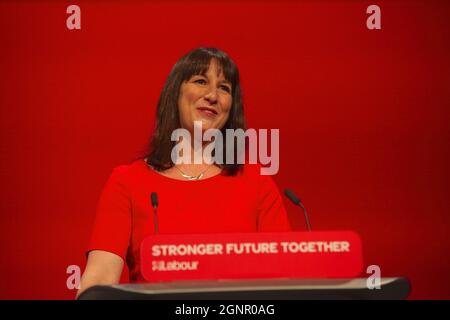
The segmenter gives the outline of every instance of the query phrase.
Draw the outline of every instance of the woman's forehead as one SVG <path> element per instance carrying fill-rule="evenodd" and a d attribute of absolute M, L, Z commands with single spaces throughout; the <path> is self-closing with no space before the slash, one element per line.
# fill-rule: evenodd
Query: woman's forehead
<path fill-rule="evenodd" d="M 216 77 L 224 79 L 226 81 L 231 82 L 231 80 L 227 78 L 225 72 L 224 74 L 224 69 L 222 65 L 215 59 L 211 59 L 208 64 L 203 66 L 200 70 L 194 70 L 194 71 L 191 76 L 199 75 L 208 76 L 213 76 L 215 75 Z"/>
<path fill-rule="evenodd" d="M 207 70 L 205 73 L 207 75 L 214 75 L 217 77 L 221 78 L 225 78 L 225 75 L 224 75 L 222 66 L 217 63 L 218 62 L 212 61 L 211 61 Z"/>

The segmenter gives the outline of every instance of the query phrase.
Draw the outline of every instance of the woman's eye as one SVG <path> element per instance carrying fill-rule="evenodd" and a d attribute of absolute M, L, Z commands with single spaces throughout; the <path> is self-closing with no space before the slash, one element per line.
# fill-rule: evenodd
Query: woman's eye
<path fill-rule="evenodd" d="M 198 79 L 194 80 L 194 83 L 204 84 L 207 82 L 203 79 Z"/>
<path fill-rule="evenodd" d="M 229 93 L 231 92 L 231 90 L 228 86 L 224 85 L 222 85 L 221 88 L 225 91 Z"/>

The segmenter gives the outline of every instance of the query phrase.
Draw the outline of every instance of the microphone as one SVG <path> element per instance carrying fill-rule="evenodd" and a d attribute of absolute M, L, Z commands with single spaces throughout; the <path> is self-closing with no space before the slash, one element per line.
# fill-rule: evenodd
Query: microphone
<path fill-rule="evenodd" d="M 158 201 L 158 197 L 156 192 L 152 192 L 151 195 L 151 203 L 153 208 L 154 218 L 154 222 L 155 234 L 158 234 L 158 222 L 157 213 Z"/>
<path fill-rule="evenodd" d="M 307 228 L 308 231 L 311 231 L 311 226 L 309 220 L 308 214 L 306 209 L 299 198 L 296 196 L 294 192 L 289 189 L 285 189 L 284 192 L 284 193 L 287 197 L 292 202 L 296 205 L 301 207 L 303 210 Z"/>

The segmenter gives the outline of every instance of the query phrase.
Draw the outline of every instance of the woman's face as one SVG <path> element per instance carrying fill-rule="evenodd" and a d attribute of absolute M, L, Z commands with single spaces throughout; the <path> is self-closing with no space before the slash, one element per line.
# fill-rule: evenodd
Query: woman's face
<path fill-rule="evenodd" d="M 205 75 L 194 75 L 188 80 L 182 83 L 178 103 L 181 126 L 192 133 L 194 129 L 194 121 L 201 121 L 203 130 L 212 128 L 221 129 L 227 121 L 232 104 L 232 87 L 230 82 L 226 81 L 222 72 L 219 75 L 219 70 L 217 66 L 217 62 L 213 59 L 210 64 L 209 68 Z"/>

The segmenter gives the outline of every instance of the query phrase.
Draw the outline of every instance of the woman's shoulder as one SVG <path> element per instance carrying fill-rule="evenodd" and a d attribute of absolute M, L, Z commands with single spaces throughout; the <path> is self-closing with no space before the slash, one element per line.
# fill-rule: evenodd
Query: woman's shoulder
<path fill-rule="evenodd" d="M 143 159 L 139 159 L 131 162 L 132 163 L 117 165 L 119 166 L 114 167 L 111 174 L 111 178 L 118 179 L 124 181 L 137 178 L 138 177 L 142 177 L 146 172 L 147 166 L 144 160 Z"/>
<path fill-rule="evenodd" d="M 242 173 L 247 176 L 257 177 L 261 176 L 261 170 L 262 166 L 258 163 L 254 164 L 246 163 L 243 166 Z"/>
<path fill-rule="evenodd" d="M 261 171 L 262 167 L 260 164 L 251 164 L 245 163 L 247 164 L 244 164 L 242 169 L 240 173 L 238 174 L 240 175 L 245 179 L 249 180 L 255 183 L 259 183 L 264 180 L 268 178 L 269 176 L 262 175 Z"/>

